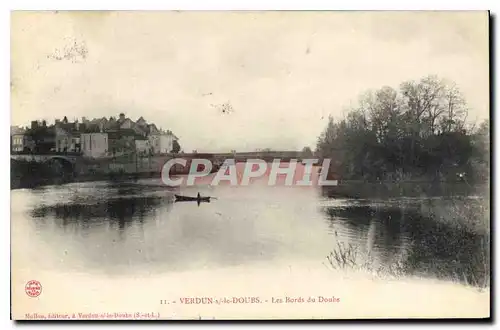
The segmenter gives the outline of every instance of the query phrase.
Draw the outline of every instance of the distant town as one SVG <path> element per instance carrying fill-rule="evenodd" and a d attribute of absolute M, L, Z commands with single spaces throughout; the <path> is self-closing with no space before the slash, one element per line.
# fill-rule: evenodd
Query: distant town
<path fill-rule="evenodd" d="M 153 123 L 149 123 L 142 117 L 134 121 L 121 112 L 118 117 L 100 118 L 89 120 L 84 117 L 70 121 L 66 116 L 61 119 L 55 119 L 53 124 L 48 124 L 46 120 L 32 120 L 30 127 L 11 126 L 11 189 L 24 188 L 81 181 L 111 180 L 115 182 L 143 178 L 160 178 L 166 162 L 179 156 L 187 162 L 183 165 L 178 163 L 169 168 L 169 173 L 175 175 L 188 174 L 192 166 L 192 159 L 200 159 L 210 160 L 212 173 L 216 172 L 228 158 L 236 162 L 244 162 L 248 159 L 260 159 L 271 162 L 278 158 L 282 161 L 312 156 L 312 150 L 305 148 L 307 152 L 291 151 L 274 151 L 268 148 L 247 152 L 237 152 L 233 150 L 221 153 L 200 153 L 196 150 L 186 153 L 182 150 L 177 137 L 172 131 L 159 128 Z M 203 170 L 203 165 L 199 165 L 197 171 Z"/>
<path fill-rule="evenodd" d="M 72 122 L 68 121 L 67 117 L 55 120 L 54 124 L 49 124 L 44 120 L 35 120 L 31 122 L 31 127 L 25 127 L 11 126 L 11 153 L 35 153 L 39 154 L 54 153 L 77 154 L 91 158 L 106 158 L 129 154 L 144 155 L 158 155 L 172 153 L 178 153 L 180 149 L 178 139 L 173 132 L 159 128 L 153 123 L 149 123 L 142 117 L 134 121 L 127 117 L 124 113 L 120 113 L 118 118 L 112 117 L 108 118 L 104 117 L 90 120 L 82 116 L 81 121 L 76 119 Z"/>

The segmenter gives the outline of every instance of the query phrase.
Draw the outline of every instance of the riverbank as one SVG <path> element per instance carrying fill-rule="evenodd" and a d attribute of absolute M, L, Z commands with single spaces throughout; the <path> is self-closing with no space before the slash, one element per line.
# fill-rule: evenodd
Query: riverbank
<path fill-rule="evenodd" d="M 489 183 L 481 183 L 473 184 L 463 181 L 444 181 L 438 182 L 409 180 L 396 182 L 369 182 L 354 180 L 341 180 L 337 186 L 322 187 L 322 193 L 325 197 L 338 198 L 366 199 L 371 198 L 386 199 L 400 197 L 418 197 L 451 196 L 467 196 L 476 195 L 485 196 L 489 195 Z"/>
<path fill-rule="evenodd" d="M 400 232 L 412 233 L 407 237 L 406 248 L 393 260 L 387 264 L 380 264 L 370 252 L 342 240 L 335 231 L 334 236 L 336 243 L 334 248 L 327 257 L 328 265 L 335 269 L 347 269 L 380 273 L 389 277 L 400 278 L 417 275 L 430 278 L 437 278 L 479 288 L 490 287 L 491 246 L 490 223 L 490 202 L 488 197 L 477 197 L 397 198 L 386 200 L 351 200 L 350 205 L 341 207 L 327 206 L 324 209 L 333 222 L 343 222 L 337 219 L 350 219 L 358 228 L 364 225 L 376 223 L 386 229 L 382 230 L 387 237 L 394 237 Z M 360 216 L 352 218 L 353 213 Z M 376 234 L 372 239 L 377 240 Z"/>
<path fill-rule="evenodd" d="M 11 190 L 27 188 L 32 188 L 50 185 L 57 185 L 78 182 L 107 181 L 117 182 L 134 181 L 146 178 L 160 178 L 162 173 L 156 172 L 143 172 L 129 173 L 121 171 L 102 172 L 94 171 L 90 173 L 88 172 L 84 174 L 66 173 L 54 166 L 54 164 L 49 165 L 36 162 L 32 162 L 16 161 L 15 163 L 11 162 Z"/>
<path fill-rule="evenodd" d="M 159 163 L 137 170 L 137 165 L 122 162 L 113 167 L 96 164 L 87 164 L 77 172 L 68 172 L 57 163 L 42 163 L 27 161 L 11 160 L 11 189 L 31 188 L 48 185 L 53 185 L 76 182 L 107 181 L 122 182 L 147 178 L 161 178 L 161 167 Z M 489 195 L 489 183 L 472 184 L 465 181 L 446 181 L 438 182 L 409 180 L 397 182 L 369 182 L 357 180 L 339 180 L 339 185 L 322 187 L 323 196 L 331 198 L 366 199 L 384 199 L 402 197 L 464 196 L 478 195 L 483 196 Z M 177 165 L 171 169 L 171 175 L 180 175 L 187 174 L 190 169 Z M 213 168 L 212 173 L 216 172 L 219 168 Z M 206 181 L 199 179 L 202 183 Z"/>
<path fill-rule="evenodd" d="M 80 171 L 69 171 L 56 162 L 45 163 L 21 160 L 11 160 L 11 190 L 15 189 L 32 188 L 44 186 L 80 182 L 104 181 L 121 182 L 136 181 L 140 179 L 153 178 L 161 179 L 161 165 L 150 166 L 146 169 L 136 170 L 136 165 L 118 161 L 116 165 L 122 165 L 112 168 L 109 166 L 101 166 L 97 163 L 84 164 Z M 185 168 L 181 166 L 174 166 L 169 173 L 172 175 L 180 175 L 187 174 L 189 168 Z"/>

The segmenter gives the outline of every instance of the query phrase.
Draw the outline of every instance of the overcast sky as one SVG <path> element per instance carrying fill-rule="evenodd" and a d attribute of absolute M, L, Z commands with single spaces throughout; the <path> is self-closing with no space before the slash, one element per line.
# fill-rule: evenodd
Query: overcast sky
<path fill-rule="evenodd" d="M 69 118 L 117 116 L 121 111 L 134 120 L 141 117 L 175 133 L 185 151 L 202 151 L 253 150 L 257 148 L 300 149 L 307 145 L 314 147 L 317 137 L 325 126 L 328 115 L 341 116 L 344 109 L 366 90 L 387 85 L 396 87 L 403 81 L 433 74 L 455 81 L 464 93 L 472 109 L 470 118 L 488 119 L 489 96 L 488 61 L 488 17 L 486 12 L 467 13 L 449 12 L 379 13 L 363 12 L 270 12 L 258 13 L 146 12 L 14 13 L 12 17 L 11 81 L 13 125 L 28 125 L 32 119 L 45 119 L 50 122 L 65 115 Z M 232 111 L 223 113 L 222 104 L 231 104 Z"/>

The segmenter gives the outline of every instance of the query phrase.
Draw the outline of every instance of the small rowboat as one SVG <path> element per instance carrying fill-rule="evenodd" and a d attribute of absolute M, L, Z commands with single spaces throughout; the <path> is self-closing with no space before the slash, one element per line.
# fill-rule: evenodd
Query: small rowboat
<path fill-rule="evenodd" d="M 210 197 L 203 197 L 197 198 L 199 197 L 193 197 L 178 195 L 174 195 L 177 202 L 178 201 L 186 201 L 203 202 L 210 202 Z"/>

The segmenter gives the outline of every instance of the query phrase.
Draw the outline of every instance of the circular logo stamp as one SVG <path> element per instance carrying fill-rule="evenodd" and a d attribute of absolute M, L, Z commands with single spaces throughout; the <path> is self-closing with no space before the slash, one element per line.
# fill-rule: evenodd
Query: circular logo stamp
<path fill-rule="evenodd" d="M 41 294 L 42 288 L 42 287 L 39 281 L 35 280 L 29 280 L 25 286 L 25 290 L 26 294 L 30 297 L 37 297 Z"/>

